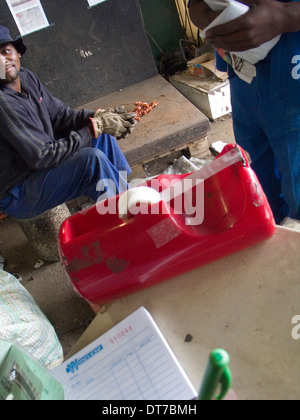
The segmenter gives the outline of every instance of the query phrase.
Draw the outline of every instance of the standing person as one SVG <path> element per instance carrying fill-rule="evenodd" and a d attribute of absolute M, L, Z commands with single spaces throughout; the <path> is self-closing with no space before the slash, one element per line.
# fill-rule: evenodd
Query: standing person
<path fill-rule="evenodd" d="M 129 165 L 117 143 L 116 138 L 124 137 L 132 131 L 135 122 L 133 113 L 127 113 L 122 109 L 118 108 L 94 112 L 87 110 L 76 111 L 71 109 L 58 99 L 52 96 L 34 73 L 21 67 L 20 59 L 27 49 L 21 38 L 13 40 L 7 28 L 0 25 L 0 211 L 17 219 L 26 219 L 35 217 L 67 201 L 84 195 L 96 202 L 105 192 L 105 198 L 123 192 L 127 187 L 126 174 L 132 173 Z"/>
<path fill-rule="evenodd" d="M 269 0 L 243 0 L 250 8 L 246 14 L 228 23 L 214 27 L 206 33 L 206 41 L 215 48 L 231 52 L 243 52 L 258 47 L 280 35 L 280 39 L 276 46 L 271 50 L 266 58 L 255 65 L 256 75 L 251 82 L 243 81 L 226 63 L 217 52 L 217 65 L 220 70 L 229 70 L 233 114 L 233 122 L 236 141 L 251 155 L 252 165 L 268 198 L 277 223 L 281 222 L 286 216 L 300 220 L 300 0 L 285 1 Z M 201 29 L 205 28 L 221 13 L 212 11 L 203 0 L 190 0 L 190 16 L 195 25 Z"/>

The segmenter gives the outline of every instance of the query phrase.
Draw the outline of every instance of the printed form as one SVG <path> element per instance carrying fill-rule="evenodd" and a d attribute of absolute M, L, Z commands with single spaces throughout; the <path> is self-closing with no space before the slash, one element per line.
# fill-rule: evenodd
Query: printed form
<path fill-rule="evenodd" d="M 66 389 L 66 399 L 73 400 L 191 400 L 197 398 L 197 392 L 187 377 L 172 351 L 150 314 L 145 308 L 142 307 L 60 366 L 51 372 L 62 382 Z"/>

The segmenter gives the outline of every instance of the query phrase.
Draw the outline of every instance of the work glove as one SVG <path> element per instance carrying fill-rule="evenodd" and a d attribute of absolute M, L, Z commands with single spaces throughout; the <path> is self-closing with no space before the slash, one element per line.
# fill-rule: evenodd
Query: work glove
<path fill-rule="evenodd" d="M 132 134 L 136 124 L 138 123 L 137 118 L 136 120 L 137 114 L 134 112 L 127 112 L 124 107 L 125 106 L 120 106 L 113 108 L 113 112 L 114 112 L 121 116 L 123 119 L 131 124 L 126 133 L 122 133 L 124 134 L 120 137 L 124 139 L 129 135 Z"/>
<path fill-rule="evenodd" d="M 133 132 L 134 127 L 137 122 L 135 118 L 137 114 L 130 112 L 126 112 L 124 106 L 104 110 L 100 109 L 96 111 L 93 118 L 91 118 L 92 123 L 96 139 L 101 133 L 106 133 L 112 135 L 118 139 L 125 138 Z"/>

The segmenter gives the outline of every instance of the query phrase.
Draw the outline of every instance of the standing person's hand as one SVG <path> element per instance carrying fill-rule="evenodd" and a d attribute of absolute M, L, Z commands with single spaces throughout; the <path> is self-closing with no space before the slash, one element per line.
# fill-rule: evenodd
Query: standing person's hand
<path fill-rule="evenodd" d="M 220 14 L 220 12 L 216 12 L 211 10 L 208 5 L 203 1 L 205 0 L 191 0 L 191 5 L 190 3 L 189 11 L 191 19 L 194 24 L 194 25 L 203 30 L 206 27 Z"/>
<path fill-rule="evenodd" d="M 240 17 L 225 24 L 217 26 L 206 32 L 206 42 L 212 45 L 216 48 L 220 48 L 226 51 L 235 52 L 243 52 L 258 47 L 268 41 L 285 32 L 287 27 L 287 13 L 286 4 L 275 0 L 245 0 L 241 1 L 251 8 L 247 13 Z"/>

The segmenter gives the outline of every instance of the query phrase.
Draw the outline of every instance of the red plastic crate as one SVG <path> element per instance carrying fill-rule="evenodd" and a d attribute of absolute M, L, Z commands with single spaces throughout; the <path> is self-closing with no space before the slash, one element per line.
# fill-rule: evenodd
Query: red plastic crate
<path fill-rule="evenodd" d="M 235 145 L 228 145 L 215 161 L 204 170 L 186 175 L 161 175 L 155 179 L 162 191 L 168 188 L 171 181 L 175 183 L 207 174 L 215 172 L 215 165 L 234 153 L 240 157 L 233 164 L 205 179 L 203 203 L 198 203 L 204 210 L 204 221 L 199 224 L 187 224 L 187 219 L 193 219 L 192 214 L 177 214 L 180 200 L 160 201 L 156 204 L 139 206 L 147 214 L 138 214 L 121 219 L 117 211 L 104 214 L 107 208 L 117 209 L 121 195 L 99 203 L 86 211 L 75 214 L 66 220 L 62 225 L 59 236 L 59 245 L 62 263 L 77 292 L 88 301 L 95 304 L 102 304 L 169 279 L 258 243 L 271 237 L 275 231 L 275 221 L 264 192 L 243 151 Z M 188 195 L 200 201 L 195 184 Z M 153 181 L 148 181 L 147 186 L 153 186 Z M 182 209 L 185 198 L 182 193 Z"/>

